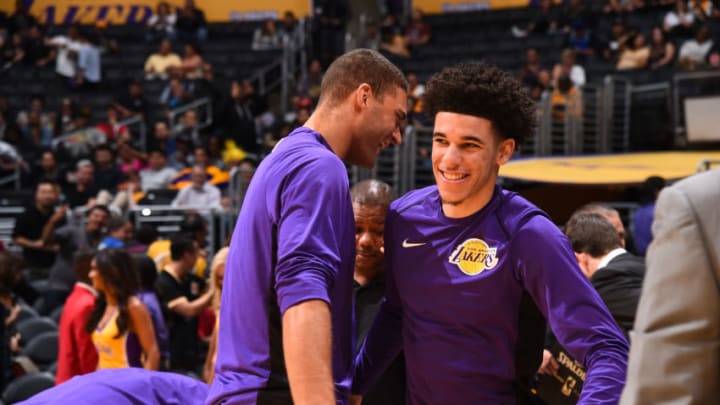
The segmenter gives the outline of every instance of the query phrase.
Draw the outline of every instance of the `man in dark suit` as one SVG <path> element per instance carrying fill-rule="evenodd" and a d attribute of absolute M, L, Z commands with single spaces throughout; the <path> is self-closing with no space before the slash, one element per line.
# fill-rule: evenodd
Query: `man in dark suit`
<path fill-rule="evenodd" d="M 571 242 L 580 267 L 604 301 L 610 312 L 627 336 L 633 327 L 645 272 L 645 264 L 643 259 L 628 252 L 622 247 L 622 243 L 617 231 L 609 221 L 601 215 L 592 213 L 575 213 L 566 224 L 565 232 Z"/>

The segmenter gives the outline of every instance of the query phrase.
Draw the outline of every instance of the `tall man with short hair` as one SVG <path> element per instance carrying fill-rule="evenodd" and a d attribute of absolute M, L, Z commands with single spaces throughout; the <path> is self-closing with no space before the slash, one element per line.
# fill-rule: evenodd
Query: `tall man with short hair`
<path fill-rule="evenodd" d="M 521 402 L 525 388 L 541 361 L 543 324 L 525 331 L 523 303 L 532 302 L 547 320 L 563 346 L 589 370 L 580 402 L 616 404 L 624 382 L 628 344 L 598 295 L 581 272 L 567 239 L 542 211 L 523 198 L 496 185 L 499 168 L 509 160 L 518 144 L 533 133 L 535 106 L 528 94 L 512 76 L 491 65 L 465 64 L 443 69 L 428 82 L 425 99 L 428 116 L 434 118 L 432 164 L 436 185 L 408 193 L 391 204 L 385 226 L 385 242 L 387 295 L 358 359 L 353 390 L 361 395 L 402 348 L 406 359 L 408 404 L 492 404 Z M 539 335 L 534 347 L 527 350 L 526 337 Z"/>
<path fill-rule="evenodd" d="M 258 167 L 244 201 L 230 247 L 222 297 L 216 372 L 207 403 L 264 404 L 345 404 L 349 393 L 354 349 L 352 287 L 355 250 L 353 213 L 344 161 L 371 168 L 381 148 L 401 142 L 401 129 L 406 117 L 407 83 L 402 73 L 379 53 L 360 48 L 336 59 L 324 75 L 318 107 L 305 124 L 283 139 Z"/>

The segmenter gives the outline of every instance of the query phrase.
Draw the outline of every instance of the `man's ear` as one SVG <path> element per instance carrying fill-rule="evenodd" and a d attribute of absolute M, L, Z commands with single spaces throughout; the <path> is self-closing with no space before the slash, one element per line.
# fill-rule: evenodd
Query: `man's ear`
<path fill-rule="evenodd" d="M 585 277 L 590 277 L 590 272 L 589 265 L 590 255 L 586 253 L 582 253 L 574 252 L 575 255 L 579 266 L 584 274 L 587 276 Z"/>
<path fill-rule="evenodd" d="M 500 166 L 508 162 L 514 152 L 515 148 L 515 140 L 511 138 L 501 140 L 498 146 L 497 164 Z"/>
<path fill-rule="evenodd" d="M 359 86 L 358 86 L 355 92 L 355 105 L 360 108 L 365 108 L 368 104 L 368 100 L 372 95 L 372 89 L 370 85 L 366 83 L 363 83 Z"/>

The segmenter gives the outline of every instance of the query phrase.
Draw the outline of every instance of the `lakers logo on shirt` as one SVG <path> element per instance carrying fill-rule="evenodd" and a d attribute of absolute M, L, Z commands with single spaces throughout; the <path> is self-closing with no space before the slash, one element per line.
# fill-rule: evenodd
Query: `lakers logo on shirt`
<path fill-rule="evenodd" d="M 497 247 L 491 247 L 482 239 L 472 238 L 465 241 L 456 248 L 449 257 L 449 262 L 457 265 L 460 270 L 465 274 L 472 276 L 482 273 L 485 270 L 493 269 L 498 264 L 497 251 Z"/>

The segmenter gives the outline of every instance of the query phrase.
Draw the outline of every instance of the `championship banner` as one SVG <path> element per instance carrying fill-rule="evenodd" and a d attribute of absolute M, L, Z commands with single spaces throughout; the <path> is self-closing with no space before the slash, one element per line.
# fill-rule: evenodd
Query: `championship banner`
<path fill-rule="evenodd" d="M 526 7 L 529 5 L 529 0 L 466 0 L 413 0 L 413 6 L 421 9 L 426 14 L 448 13 L 455 12 L 466 12 L 491 9 Z"/>
<path fill-rule="evenodd" d="M 100 21 L 105 21 L 111 24 L 143 24 L 153 13 L 159 0 L 25 0 L 25 4 L 29 7 L 30 13 L 39 19 L 43 24 L 56 25 L 64 25 L 76 23 L 83 24 L 90 24 Z M 215 0 L 211 1 L 195 1 L 196 6 L 204 12 L 208 22 L 218 22 L 256 20 L 281 17 L 285 11 L 291 11 L 299 18 L 309 14 L 311 0 L 275 0 L 262 2 L 254 0 Z M 1 1 L 0 10 L 4 11 L 9 14 L 14 11 L 14 1 Z M 183 7 L 184 0 L 169 0 L 170 5 L 175 8 Z"/>

